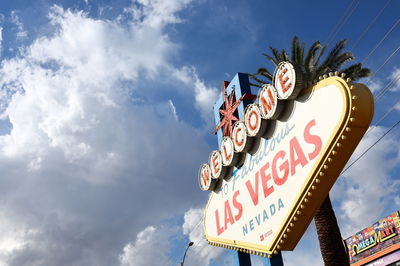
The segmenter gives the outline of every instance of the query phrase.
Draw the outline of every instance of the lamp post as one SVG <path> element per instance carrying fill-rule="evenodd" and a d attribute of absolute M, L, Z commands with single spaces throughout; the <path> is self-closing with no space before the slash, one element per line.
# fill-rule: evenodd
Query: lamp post
<path fill-rule="evenodd" d="M 189 242 L 184 254 L 182 262 L 181 261 L 181 266 L 185 265 L 184 264 L 185 258 L 188 248 L 194 244 L 194 242 Z"/>

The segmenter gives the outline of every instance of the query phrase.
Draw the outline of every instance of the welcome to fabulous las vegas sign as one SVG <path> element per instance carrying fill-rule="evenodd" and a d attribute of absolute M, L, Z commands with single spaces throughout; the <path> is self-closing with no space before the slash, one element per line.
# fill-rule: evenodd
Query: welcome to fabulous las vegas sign
<path fill-rule="evenodd" d="M 264 256 L 276 253 L 281 250 L 293 250 L 311 221 L 315 212 L 320 206 L 370 124 L 373 114 L 373 97 L 366 85 L 353 83 L 337 72 L 320 78 L 318 83 L 306 87 L 303 83 L 303 73 L 300 68 L 288 62 L 282 62 L 276 68 L 272 84 L 265 84 L 256 95 L 251 95 L 247 74 L 238 73 L 230 83 L 224 82 L 222 96 L 214 106 L 217 125 L 216 130 L 220 148 L 211 152 L 208 162 L 200 166 L 198 180 L 201 190 L 210 191 L 210 197 L 205 209 L 203 221 L 205 235 L 210 244 Z"/>

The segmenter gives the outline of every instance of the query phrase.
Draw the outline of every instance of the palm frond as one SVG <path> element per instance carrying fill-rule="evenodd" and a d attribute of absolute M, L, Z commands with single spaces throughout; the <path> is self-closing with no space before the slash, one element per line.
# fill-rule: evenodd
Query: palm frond
<path fill-rule="evenodd" d="M 263 53 L 263 55 L 275 65 L 276 65 L 279 63 L 275 60 L 277 59 L 267 54 Z"/>
<path fill-rule="evenodd" d="M 272 81 L 273 77 L 273 75 L 265 68 L 262 67 L 257 70 L 257 74 L 255 75 L 261 75 Z"/>
<path fill-rule="evenodd" d="M 315 67 L 316 66 L 318 65 L 321 58 L 325 51 L 327 47 L 327 45 L 324 45 L 320 50 L 320 52 L 314 63 Z"/>
<path fill-rule="evenodd" d="M 263 84 L 265 84 L 270 83 L 268 81 L 261 79 L 254 75 L 249 75 L 251 76 L 249 77 L 258 83 L 262 85 Z"/>
<path fill-rule="evenodd" d="M 278 50 L 270 46 L 269 48 L 274 56 L 276 61 L 277 61 L 277 63 L 281 62 L 282 60 L 281 56 Z"/>
<path fill-rule="evenodd" d="M 298 59 L 297 63 L 303 65 L 304 61 L 304 54 L 305 44 L 306 43 L 302 42 L 299 47 L 298 55 Z"/>
<path fill-rule="evenodd" d="M 322 44 L 318 41 L 313 43 L 305 54 L 305 43 L 300 41 L 298 37 L 294 36 L 291 43 L 291 53 L 290 57 L 283 48 L 280 53 L 277 49 L 270 47 L 269 48 L 273 55 L 264 54 L 268 60 L 277 65 L 282 61 L 289 61 L 302 67 L 304 67 L 305 74 L 304 78 L 306 82 L 317 80 L 319 76 L 326 74 L 329 72 L 338 71 L 342 72 L 352 79 L 355 80 L 371 75 L 371 70 L 367 68 L 363 68 L 361 63 L 355 64 L 352 65 L 343 70 L 343 66 L 349 62 L 355 60 L 354 55 L 350 52 L 344 52 L 344 50 L 347 40 L 342 40 L 335 44 L 333 48 L 325 58 L 324 56 L 327 46 Z M 267 83 L 264 79 L 273 81 L 273 77 L 270 71 L 265 68 L 259 68 L 256 74 L 251 77 L 260 85 Z"/>
<path fill-rule="evenodd" d="M 339 41 L 330 52 L 327 57 L 322 64 L 325 65 L 326 65 L 330 68 L 331 65 L 334 60 L 341 52 L 344 48 L 347 42 L 347 40 L 345 39 L 340 41 Z"/>
<path fill-rule="evenodd" d="M 282 52 L 281 52 L 283 60 L 281 61 L 290 61 L 289 56 L 285 50 L 283 49 L 282 48 Z"/>
<path fill-rule="evenodd" d="M 341 71 L 346 74 L 346 76 L 351 78 L 353 81 L 357 80 L 361 78 L 367 77 L 371 75 L 372 75 L 372 73 L 370 69 L 366 68 L 362 68 L 362 64 L 360 63 L 356 63 L 358 64 L 354 64 L 343 70 Z"/>
<path fill-rule="evenodd" d="M 296 36 L 295 35 L 292 41 L 291 50 L 292 55 L 291 53 L 291 61 L 293 62 L 297 62 L 298 52 L 299 42 L 299 38 Z"/>
<path fill-rule="evenodd" d="M 314 42 L 308 51 L 305 59 L 304 64 L 305 67 L 307 72 L 309 73 L 313 71 L 315 65 L 314 64 L 314 59 L 318 50 L 321 48 L 321 45 L 319 41 L 315 41 L 317 42 Z"/>
<path fill-rule="evenodd" d="M 262 84 L 260 85 L 261 84 L 256 84 L 249 82 L 249 85 L 252 86 L 260 88 L 262 88 Z"/>

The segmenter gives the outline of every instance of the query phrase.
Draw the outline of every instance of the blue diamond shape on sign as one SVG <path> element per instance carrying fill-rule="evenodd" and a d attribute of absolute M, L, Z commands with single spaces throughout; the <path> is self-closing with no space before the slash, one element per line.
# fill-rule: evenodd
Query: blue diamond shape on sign
<path fill-rule="evenodd" d="M 216 133 L 218 138 L 218 144 L 219 146 L 224 135 L 224 130 L 229 131 L 226 127 L 231 127 L 236 120 L 243 120 L 244 110 L 247 105 L 253 102 L 257 95 L 252 94 L 249 82 L 248 74 L 242 73 L 237 73 L 233 79 L 229 82 L 223 82 L 223 86 L 222 91 L 213 107 L 216 125 L 217 129 Z M 223 121 L 224 119 L 229 121 L 229 123 Z M 226 90 L 226 99 L 224 94 Z M 232 112 L 229 112 L 229 107 Z M 235 104 L 238 103 L 237 107 Z M 226 117 L 224 118 L 224 113 Z M 222 124 L 225 122 L 225 125 Z"/>

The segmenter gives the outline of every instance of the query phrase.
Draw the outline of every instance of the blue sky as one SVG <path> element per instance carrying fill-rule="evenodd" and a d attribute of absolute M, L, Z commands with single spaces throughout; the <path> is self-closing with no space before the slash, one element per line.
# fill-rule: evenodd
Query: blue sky
<path fill-rule="evenodd" d="M 231 265 L 232 252 L 208 246 L 204 241 L 199 221 L 208 196 L 197 187 L 197 173 L 199 165 L 207 160 L 210 150 L 217 148 L 217 139 L 211 132 L 214 126 L 212 107 L 223 80 L 230 80 L 238 72 L 254 73 L 259 66 L 274 67 L 262 56 L 268 46 L 290 49 L 291 38 L 296 35 L 308 45 L 317 40 L 332 45 L 339 40 L 346 38 L 358 61 L 363 61 L 399 18 L 400 3 L 393 1 L 305 1 L 275 2 L 271 1 L 143 0 L 91 1 L 31 1 L 2 1 L 0 5 L 1 48 L 0 83 L 0 171 L 0 265 L 178 265 L 188 240 L 196 243 L 187 253 L 188 265 Z M 344 238 L 400 208 L 399 151 L 399 132 L 397 127 L 338 179 L 330 194 Z M 376 103 L 375 122 L 391 109 L 388 116 L 366 135 L 355 152 L 352 162 L 398 120 L 400 83 L 398 82 Z M 283 253 L 285 265 L 322 265 L 318 242 L 313 223 L 295 250 Z M 400 72 L 400 53 L 395 53 L 373 78 L 364 80 L 376 96 Z M 400 26 L 396 26 L 365 63 L 374 73 L 400 44 Z M 350 4 L 357 7 L 337 34 L 333 33 Z M 358 43 L 359 37 L 387 2 L 387 7 Z M 254 257 L 255 264 L 262 262 Z"/>

